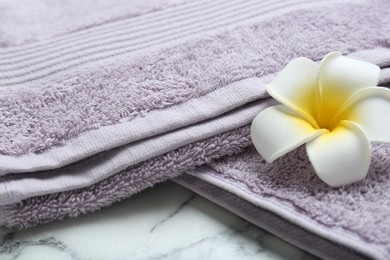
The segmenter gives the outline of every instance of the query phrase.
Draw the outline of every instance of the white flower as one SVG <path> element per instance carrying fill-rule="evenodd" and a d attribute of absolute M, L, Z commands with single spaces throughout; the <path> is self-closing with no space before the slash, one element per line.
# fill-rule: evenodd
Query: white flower
<path fill-rule="evenodd" d="M 252 122 L 251 131 L 252 140 L 257 150 L 266 161 L 271 162 L 305 143 L 308 156 L 319 178 L 329 185 L 335 187 L 349 184 L 361 180 L 367 175 L 371 159 L 371 142 L 381 142 L 390 143 L 390 90 L 382 87 L 377 87 L 380 70 L 378 66 L 370 63 L 345 57 L 335 51 L 326 55 L 319 65 L 306 58 L 298 58 L 291 61 L 267 88 L 267 92 L 282 104 L 262 110 Z"/>

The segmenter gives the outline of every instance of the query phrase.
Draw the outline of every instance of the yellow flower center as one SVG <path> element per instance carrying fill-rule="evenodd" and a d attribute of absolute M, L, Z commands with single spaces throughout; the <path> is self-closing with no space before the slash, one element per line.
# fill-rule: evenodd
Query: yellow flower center
<path fill-rule="evenodd" d="M 336 105 L 336 103 L 332 100 L 330 100 L 326 102 L 322 102 L 319 106 L 318 112 L 316 114 L 315 112 L 314 120 L 315 120 L 317 124 L 316 129 L 326 129 L 330 131 L 331 132 L 335 129 L 344 118 L 345 114 L 344 116 L 338 113 L 338 109 L 335 109 Z"/>

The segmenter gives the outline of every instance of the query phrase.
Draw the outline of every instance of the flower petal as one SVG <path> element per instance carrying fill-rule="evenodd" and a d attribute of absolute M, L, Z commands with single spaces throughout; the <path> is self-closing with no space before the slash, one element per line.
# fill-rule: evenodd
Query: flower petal
<path fill-rule="evenodd" d="M 331 132 L 321 136 L 307 143 L 306 146 L 308 156 L 318 176 L 326 183 L 331 186 L 336 187 L 353 183 L 362 179 L 367 175 L 371 158 L 371 145 L 362 129 L 357 124 L 347 121 L 343 121 Z"/>
<path fill-rule="evenodd" d="M 320 65 L 319 84 L 322 108 L 319 117 L 319 123 L 322 125 L 326 124 L 326 120 L 331 118 L 331 117 L 343 103 L 349 99 L 354 93 L 362 88 L 375 86 L 378 84 L 380 69 L 378 66 L 367 62 L 346 57 L 337 52 L 332 52 L 325 56 Z"/>
<path fill-rule="evenodd" d="M 368 87 L 370 88 L 365 88 L 355 93 L 348 102 L 341 107 L 339 112 L 335 116 L 332 121 L 336 122 L 342 120 L 348 120 L 357 123 L 364 131 L 369 141 L 374 142 L 381 142 L 390 143 L 390 115 L 389 117 L 390 109 L 390 90 L 382 87 Z"/>
<path fill-rule="evenodd" d="M 266 161 L 271 162 L 299 146 L 320 135 L 329 132 L 326 130 L 313 128 L 311 124 L 304 120 L 301 116 L 282 105 L 278 105 L 265 109 L 256 116 L 251 125 L 251 133 L 252 141 L 257 150 Z"/>
<path fill-rule="evenodd" d="M 274 98 L 292 110 L 299 113 L 315 126 L 317 122 L 313 119 L 319 107 L 319 96 L 317 83 L 319 66 L 311 60 L 306 58 L 301 57 L 290 61 L 282 71 L 278 75 L 267 87 L 267 92 Z"/>

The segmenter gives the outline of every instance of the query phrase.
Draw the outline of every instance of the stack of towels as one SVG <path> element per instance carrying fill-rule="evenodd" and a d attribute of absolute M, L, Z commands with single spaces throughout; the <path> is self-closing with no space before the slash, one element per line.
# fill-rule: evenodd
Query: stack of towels
<path fill-rule="evenodd" d="M 187 0 L 105 1 L 0 0 L 0 225 L 20 229 L 92 212 L 128 197 L 159 182 L 171 179 L 195 191 L 294 244 L 323 258 L 346 259 L 390 259 L 390 145 L 374 144 L 371 167 L 367 178 L 357 183 L 339 188 L 329 187 L 317 177 L 302 147 L 269 164 L 253 148 L 250 136 L 250 123 L 259 112 L 276 103 L 265 91 L 265 87 L 292 58 L 303 56 L 319 62 L 329 51 L 339 51 L 350 57 L 375 63 L 381 68 L 380 86 L 390 86 L 390 2 L 386 0 L 239 0 L 191 1 Z"/>

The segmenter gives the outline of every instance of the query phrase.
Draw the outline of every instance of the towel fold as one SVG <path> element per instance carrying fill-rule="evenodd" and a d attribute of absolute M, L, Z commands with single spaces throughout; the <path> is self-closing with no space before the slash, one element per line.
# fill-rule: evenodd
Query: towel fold
<path fill-rule="evenodd" d="M 390 175 L 388 170 L 390 166 L 390 144 L 378 144 L 373 147 L 373 161 L 367 178 L 360 182 L 340 188 L 331 188 L 317 178 L 309 161 L 304 146 L 269 165 L 260 156 L 252 146 L 239 155 L 226 157 L 212 162 L 205 166 L 188 172 L 189 176 L 177 177 L 176 181 L 206 196 L 213 196 L 215 201 L 219 201 L 238 214 L 242 211 L 243 217 L 278 234 L 292 243 L 326 259 L 388 259 L 390 255 L 390 221 L 388 217 L 390 213 L 390 196 L 388 192 L 390 184 Z M 271 220 L 262 220 L 261 215 L 264 210 L 269 214 L 276 214 L 284 226 L 294 229 L 304 229 L 293 235 L 289 230 L 283 231 Z M 226 191 L 214 194 L 205 189 L 203 185 L 217 187 Z M 225 200 L 225 193 L 231 193 L 233 200 Z M 247 206 L 239 205 L 234 200 L 244 200 Z M 312 240 L 313 235 L 321 238 Z"/>
<path fill-rule="evenodd" d="M 3 161 L 9 165 L 8 171 L 12 170 L 17 172 L 29 167 L 29 170 L 46 167 L 54 168 L 59 161 L 62 165 L 64 159 L 73 163 L 66 166 L 46 171 L 8 174 L 2 177 L 0 196 L 0 205 L 4 205 L 34 196 L 40 195 L 88 186 L 145 160 L 158 156 L 203 139 L 249 124 L 255 115 L 264 108 L 276 102 L 269 99 L 259 102 L 252 102 L 218 116 L 196 123 L 200 119 L 222 111 L 218 105 L 232 108 L 235 104 L 231 97 L 242 97 L 239 103 L 245 103 L 245 95 L 250 94 L 252 98 L 259 96 L 258 85 L 262 82 L 258 79 L 248 79 L 234 84 L 224 90 L 234 89 L 248 90 L 246 94 L 234 94 L 224 95 L 220 90 L 199 99 L 171 108 L 150 113 L 144 117 L 113 127 L 105 127 L 74 139 L 71 143 L 51 150 L 47 153 L 24 156 L 9 159 L 8 155 Z M 121 141 L 130 141 L 132 136 L 138 137 L 144 133 L 146 137 L 110 150 L 101 152 L 100 149 L 109 148 Z M 148 137 L 149 132 L 155 133 L 161 129 L 177 127 L 191 120 L 193 124 Z M 99 153 L 87 159 L 81 160 L 85 154 L 90 154 L 98 151 Z M 80 162 L 73 162 L 72 159 L 80 158 Z M 217 102 L 221 97 L 224 102 Z M 95 144 L 96 139 L 101 141 Z M 243 84 L 243 88 L 238 87 Z"/>
<path fill-rule="evenodd" d="M 323 257 L 390 257 L 388 223 L 384 220 L 379 232 L 372 229 L 388 212 L 386 207 L 381 209 L 379 203 L 388 206 L 390 199 L 380 194 L 388 187 L 388 146 L 376 146 L 369 178 L 361 183 L 338 189 L 328 188 L 315 176 L 300 149 L 273 164 L 267 164 L 255 153 L 250 140 L 249 124 L 260 111 L 277 103 L 265 92 L 265 87 L 292 58 L 304 56 L 318 62 L 330 51 L 339 51 L 348 56 L 377 64 L 381 69 L 380 82 L 382 86 L 390 86 L 390 2 L 383 0 L 316 1 L 300 0 L 269 1 L 243 0 L 189 1 L 181 0 L 114 3 L 96 2 L 95 12 L 90 12 L 90 5 L 69 0 L 57 5 L 45 0 L 36 0 L 35 12 L 25 15 L 34 1 L 22 0 L 20 10 L 11 0 L 0 2 L 0 40 L 0 195 L 0 224 L 12 228 L 24 228 L 97 210 L 170 178 L 213 199 L 237 213 L 310 251 L 304 241 L 308 238 L 315 239 L 312 252 Z M 304 237 L 299 237 L 277 228 L 270 218 L 260 221 L 253 217 L 271 213 Z M 217 195 L 232 192 L 232 201 L 244 201 L 247 208 L 240 207 Z M 357 219 L 361 207 L 366 217 Z M 44 11 L 58 16 L 43 16 Z"/>
<path fill-rule="evenodd" d="M 221 178 L 218 182 L 218 186 L 197 177 L 197 175 L 183 174 L 173 180 L 177 183 L 224 207 L 236 214 L 264 229 L 282 238 L 290 243 L 307 251 L 323 259 L 352 259 L 357 260 L 364 259 L 368 259 L 367 255 L 359 251 L 355 251 L 344 245 L 338 243 L 332 240 L 315 233 L 301 225 L 297 225 L 294 221 L 290 221 L 280 215 L 280 212 L 276 212 L 264 207 L 257 205 L 243 196 L 239 196 L 232 192 L 226 187 L 221 188 L 224 182 Z M 214 173 L 212 168 L 203 168 L 200 170 L 204 173 L 206 171 Z M 255 194 L 248 195 L 255 199 Z M 220 175 L 221 173 L 215 173 Z"/>

